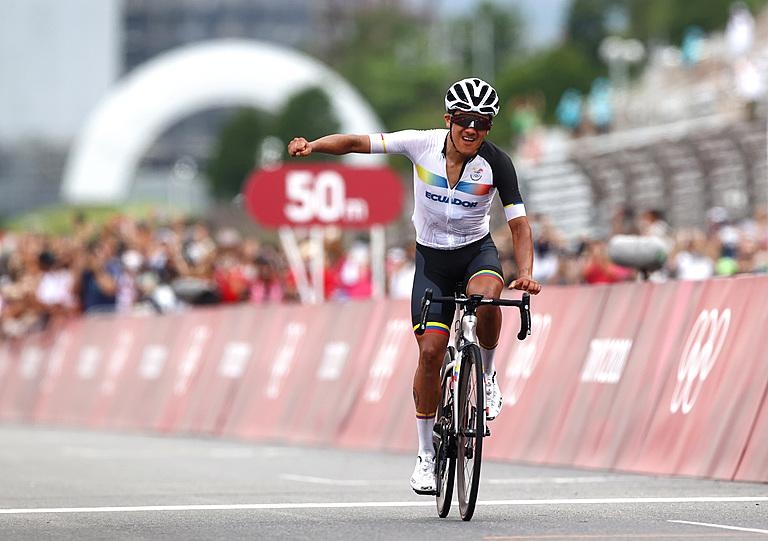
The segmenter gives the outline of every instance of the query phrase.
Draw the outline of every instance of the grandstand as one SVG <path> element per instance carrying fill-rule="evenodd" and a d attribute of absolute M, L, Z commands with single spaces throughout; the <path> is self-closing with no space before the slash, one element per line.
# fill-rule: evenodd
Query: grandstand
<path fill-rule="evenodd" d="M 612 211 L 622 205 L 639 210 L 653 208 L 663 210 L 672 227 L 704 226 L 708 208 L 719 206 L 727 209 L 731 218 L 738 219 L 751 215 L 756 206 L 768 203 L 768 172 L 766 168 L 766 120 L 736 120 L 728 116 L 682 122 L 575 140 L 560 159 L 551 159 L 521 171 L 530 210 L 550 216 L 560 230 L 573 240 L 582 235 L 605 235 Z"/>
<path fill-rule="evenodd" d="M 547 144 L 549 151 L 536 163 L 522 163 L 520 175 L 529 211 L 549 216 L 570 241 L 585 236 L 606 236 L 609 232 L 609 222 L 615 210 L 621 207 L 637 210 L 659 209 L 672 227 L 705 227 L 707 210 L 715 206 L 727 209 L 729 218 L 737 220 L 751 216 L 757 206 L 768 204 L 768 171 L 766 167 L 766 112 L 764 103 L 749 104 L 737 94 L 733 59 L 729 57 L 723 35 L 714 35 L 706 41 L 706 54 L 698 66 L 686 67 L 676 60 L 675 49 L 667 48 L 654 52 L 642 77 L 628 89 L 616 89 L 616 127 L 612 133 L 575 138 L 563 144 Z M 755 46 L 751 56 L 764 82 L 768 73 L 766 52 Z M 757 36 L 767 34 L 768 23 L 765 12 L 758 20 Z"/>

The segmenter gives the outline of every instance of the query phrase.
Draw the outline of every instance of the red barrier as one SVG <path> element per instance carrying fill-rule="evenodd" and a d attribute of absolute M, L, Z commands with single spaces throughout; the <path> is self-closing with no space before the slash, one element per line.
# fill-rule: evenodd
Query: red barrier
<path fill-rule="evenodd" d="M 704 286 L 700 300 L 695 306 L 693 323 L 689 331 L 681 337 L 681 350 L 676 368 L 666 383 L 654 413 L 648 433 L 631 468 L 647 472 L 703 476 L 729 479 L 734 476 L 768 383 L 768 365 L 764 358 L 765 329 L 753 315 L 764 314 L 765 300 L 768 296 L 768 282 L 761 278 L 740 278 L 708 281 Z"/>
<path fill-rule="evenodd" d="M 66 424 L 85 426 L 98 411 L 99 385 L 105 369 L 105 360 L 114 344 L 110 342 L 114 332 L 116 316 L 104 315 L 80 320 L 74 330 L 68 350 L 63 353 L 55 352 L 56 358 L 49 365 L 45 383 L 36 406 L 35 417 L 38 422 Z"/>
<path fill-rule="evenodd" d="M 17 355 L 12 349 L 14 343 L 10 340 L 0 341 L 0 398 L 6 395 L 13 388 L 12 377 L 13 369 L 16 363 Z M 5 418 L 2 406 L 2 401 L 0 401 L 0 420 Z"/>
<path fill-rule="evenodd" d="M 4 352 L 0 352 L 0 361 L 5 383 L 0 389 L 0 420 L 16 422 L 32 422 L 32 415 L 40 383 L 44 376 L 47 362 L 47 358 L 51 345 L 56 339 L 55 334 L 47 332 L 36 334 L 23 341 L 13 340 L 5 344 L 3 348 Z"/>
<path fill-rule="evenodd" d="M 650 288 L 639 288 L 634 284 L 618 284 L 608 289 L 605 302 L 601 311 L 598 324 L 591 335 L 588 351 L 583 359 L 573 358 L 578 369 L 575 392 L 568 406 L 560 429 L 553 439 L 545 459 L 547 463 L 570 464 L 587 460 L 591 462 L 597 458 L 594 453 L 605 426 L 608 415 L 618 394 L 619 385 L 624 375 L 637 331 L 643 322 L 650 295 Z M 594 465 L 600 467 L 609 466 L 598 462 Z"/>
<path fill-rule="evenodd" d="M 574 465 L 599 468 L 626 468 L 635 458 L 637 450 L 642 444 L 664 385 L 674 369 L 673 365 L 679 357 L 680 338 L 689 328 L 694 308 L 702 289 L 702 282 L 686 281 L 661 284 L 650 284 L 642 289 L 648 292 L 649 303 L 643 313 L 638 314 L 641 320 L 634 335 L 632 347 L 623 375 L 615 390 L 615 399 L 609 404 L 604 404 L 594 413 L 601 418 L 602 429 L 595 442 L 582 446 L 574 461 Z"/>
<path fill-rule="evenodd" d="M 102 316 L 71 321 L 61 329 L 0 343 L 0 421 L 70 424 L 82 426 L 218 434 L 251 439 L 413 452 L 417 444 L 411 388 L 417 356 L 407 301 L 370 301 L 344 304 L 259 307 L 245 305 L 194 310 L 170 316 Z M 549 287 L 533 301 L 533 335 L 517 342 L 518 320 L 513 310 L 506 311 L 496 361 L 506 405 L 484 447 L 487 458 L 768 482 L 768 367 L 763 336 L 768 325 L 766 276 L 707 281 L 583 287 Z"/>
<path fill-rule="evenodd" d="M 264 362 L 259 369 L 250 372 L 232 407 L 232 413 L 224 429 L 225 434 L 254 439 L 269 439 L 320 444 L 332 444 L 356 399 L 371 353 L 370 344 L 365 340 L 377 333 L 387 309 L 386 303 L 365 302 L 352 304 L 312 306 L 290 311 L 290 319 L 281 322 L 270 334 L 270 341 L 262 346 Z"/>
<path fill-rule="evenodd" d="M 171 315 L 162 317 L 144 316 L 116 318 L 112 335 L 103 338 L 110 343 L 104 371 L 98 387 L 98 396 L 94 406 L 95 410 L 89 424 L 94 427 L 107 427 L 117 429 L 137 429 L 146 430 L 154 428 L 153 420 L 162 407 L 169 390 L 163 384 L 163 378 L 168 379 L 169 348 L 174 343 L 181 316 Z"/>
<path fill-rule="evenodd" d="M 485 448 L 489 457 L 542 463 L 561 427 L 578 384 L 580 363 L 587 355 L 590 339 L 594 333 L 604 306 L 608 286 L 592 286 L 588 287 L 549 287 L 532 300 L 531 310 L 534 316 L 531 337 L 520 343 L 515 337 L 519 328 L 519 318 L 509 309 L 503 321 L 502 337 L 495 358 L 505 403 L 501 415 L 490 424 L 492 435 Z"/>
<path fill-rule="evenodd" d="M 418 357 L 418 350 L 413 334 L 408 301 L 395 301 L 381 305 L 382 315 L 366 331 L 363 348 L 370 352 L 354 362 L 362 363 L 365 377 L 356 402 L 337 440 L 338 445 L 345 447 L 377 449 L 416 449 L 415 416 L 412 393 L 414 368 Z"/>
<path fill-rule="evenodd" d="M 287 309 L 283 306 L 270 311 L 244 306 L 215 308 L 206 310 L 207 319 L 216 322 L 216 327 L 206 349 L 206 358 L 199 370 L 199 377 L 189 385 L 185 398 L 184 408 L 180 410 L 170 429 L 175 432 L 184 432 L 214 434 L 220 433 L 231 411 L 232 403 L 240 387 L 246 379 L 246 374 L 257 366 L 264 349 L 262 344 L 274 338 L 269 334 L 269 329 L 276 329 Z"/>
<path fill-rule="evenodd" d="M 205 365 L 213 362 L 211 357 L 216 337 L 227 336 L 221 323 L 227 319 L 218 316 L 219 311 L 203 309 L 190 311 L 178 316 L 174 316 L 173 333 L 168 340 L 170 347 L 167 369 L 160 383 L 163 391 L 158 391 L 160 403 L 150 416 L 150 425 L 159 431 L 170 432 L 179 424 L 187 408 L 194 389 L 205 388 L 205 383 L 202 379 Z"/>
<path fill-rule="evenodd" d="M 349 413 L 352 409 L 367 375 L 372 353 L 365 341 L 367 333 L 372 329 L 380 328 L 382 319 L 389 311 L 386 303 L 370 301 L 324 308 L 324 325 L 311 324 L 312 336 L 302 344 L 302 369 L 305 373 L 306 386 L 293 385 L 292 394 L 287 398 L 294 406 L 284 418 L 284 439 L 290 442 L 332 445 L 342 429 Z"/>
<path fill-rule="evenodd" d="M 46 422 L 45 413 L 54 410 L 49 407 L 49 401 L 53 393 L 62 383 L 61 378 L 67 364 L 74 364 L 83 334 L 83 330 L 86 324 L 84 319 L 75 319 L 68 322 L 55 332 L 56 337 L 48 354 L 45 370 L 37 388 L 35 403 L 32 410 L 32 419 L 36 422 Z"/>
<path fill-rule="evenodd" d="M 146 404 L 151 402 L 151 398 L 142 388 L 133 385 L 132 376 L 142 371 L 144 362 L 143 353 L 149 349 L 153 349 L 154 331 L 167 329 L 167 319 L 144 316 L 118 316 L 112 319 L 112 327 L 109 333 L 100 336 L 100 344 L 104 351 L 103 364 L 94 383 L 95 396 L 92 405 L 92 412 L 88 420 L 88 426 L 95 428 L 136 429 L 149 429 Z M 137 422 L 129 422 L 128 418 L 133 418 Z M 157 358 L 161 363 L 163 358 Z"/>
<path fill-rule="evenodd" d="M 746 449 L 740 462 L 734 479 L 741 481 L 759 481 L 764 482 L 768 481 L 768 393 L 764 395 L 760 411 L 753 425 L 753 430 L 748 440 Z M 768 321 L 763 321 L 763 328 L 768 328 Z"/>
<path fill-rule="evenodd" d="M 294 397 L 291 391 L 297 386 L 303 389 L 309 382 L 309 376 L 300 361 L 306 358 L 301 354 L 318 354 L 305 348 L 306 340 L 312 335 L 315 328 L 322 328 L 330 319 L 322 306 L 310 306 L 300 310 L 291 310 L 281 307 L 261 312 L 262 316 L 269 319 L 263 327 L 261 338 L 254 342 L 257 348 L 257 356 L 244 377 L 244 381 L 238 392 L 233 395 L 229 418 L 222 426 L 222 433 L 250 439 L 275 439 L 288 433 L 284 418 L 295 408 L 302 409 L 302 400 L 300 396 Z"/>

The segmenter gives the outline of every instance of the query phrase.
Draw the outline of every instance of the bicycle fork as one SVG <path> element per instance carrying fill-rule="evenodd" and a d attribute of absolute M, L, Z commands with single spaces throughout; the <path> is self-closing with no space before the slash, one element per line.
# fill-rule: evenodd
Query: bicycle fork
<path fill-rule="evenodd" d="M 459 405 L 460 401 L 456 399 L 464 347 L 470 344 L 477 344 L 478 340 L 476 334 L 477 316 L 474 314 L 465 314 L 460 320 L 456 322 L 455 345 L 457 352 L 456 358 L 454 362 L 453 379 L 452 383 L 454 388 L 453 423 L 454 434 L 459 435 L 461 430 L 461 422 L 459 410 Z M 483 428 L 483 432 L 482 436 L 486 436 L 490 435 L 486 424 L 485 411 L 475 411 L 474 415 L 480 415 Z M 476 389 L 476 393 L 485 393 L 484 387 Z M 469 426 L 474 426 L 470 419 Z M 482 358 L 477 360 L 482 364 Z M 470 403 L 466 407 L 471 408 Z"/>

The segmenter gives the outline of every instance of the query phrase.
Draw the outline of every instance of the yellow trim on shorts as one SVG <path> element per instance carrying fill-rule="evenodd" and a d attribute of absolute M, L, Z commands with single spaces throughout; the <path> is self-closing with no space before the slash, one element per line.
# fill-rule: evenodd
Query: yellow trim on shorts
<path fill-rule="evenodd" d="M 497 272 L 489 269 L 485 269 L 477 272 L 473 274 L 470 278 L 468 282 L 476 277 L 481 276 L 491 276 L 496 278 L 503 284 L 504 281 L 502 276 Z"/>
<path fill-rule="evenodd" d="M 430 321 L 426 323 L 426 328 L 425 332 L 437 332 L 443 334 L 450 334 L 450 326 L 449 326 L 440 322 Z M 413 326 L 414 332 L 418 328 L 419 324 Z"/>

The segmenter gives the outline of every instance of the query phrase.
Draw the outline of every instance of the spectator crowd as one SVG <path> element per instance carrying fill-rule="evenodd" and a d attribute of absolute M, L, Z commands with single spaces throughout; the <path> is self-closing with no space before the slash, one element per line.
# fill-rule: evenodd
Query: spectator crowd
<path fill-rule="evenodd" d="M 50 322 L 83 314 L 116 313 L 169 313 L 194 306 L 240 303 L 298 302 L 300 298 L 295 278 L 290 271 L 283 253 L 274 245 L 244 236 L 234 228 L 213 228 L 200 220 L 178 220 L 171 223 L 118 216 L 99 226 L 88 223 L 83 217 L 76 218 L 69 235 L 47 235 L 29 232 L 0 231 L 0 338 L 16 337 L 46 327 Z M 372 292 L 370 261 L 364 244 L 344 252 L 340 236 L 329 236 L 326 242 L 325 294 L 328 300 L 370 297 Z M 402 269 L 408 265 L 405 248 L 391 251 L 388 263 L 393 283 L 392 296 L 402 295 Z M 302 256 L 309 258 L 311 247 L 302 245 Z"/>
<path fill-rule="evenodd" d="M 768 206 L 763 205 L 748 219 L 736 221 L 730 218 L 727 210 L 721 207 L 714 207 L 707 212 L 707 226 L 672 228 L 665 220 L 662 212 L 651 209 L 636 213 L 630 208 L 617 209 L 612 220 L 610 234 L 605 238 L 584 238 L 568 243 L 547 218 L 539 215 L 532 217 L 535 250 L 534 277 L 545 284 L 579 284 L 613 283 L 644 278 L 633 269 L 619 266 L 609 256 L 609 239 L 615 235 L 635 235 L 661 238 L 668 251 L 663 267 L 650 274 L 647 278 L 654 281 L 677 280 L 700 280 L 744 274 L 768 274 Z"/>
<path fill-rule="evenodd" d="M 216 229 L 199 220 L 178 220 L 167 224 L 155 219 L 139 220 L 120 215 L 97 227 L 77 217 L 69 235 L 45 235 L 37 233 L 0 232 L 0 338 L 12 338 L 45 328 L 50 322 L 76 316 L 104 313 L 168 313 L 196 306 L 241 303 L 301 302 L 297 282 L 281 250 L 272 244 L 245 237 L 233 227 Z M 657 281 L 673 279 L 694 280 L 768 272 L 768 210 L 763 207 L 747 220 L 731 221 L 726 210 L 718 207 L 709 210 L 707 228 L 671 228 L 659 211 L 647 210 L 636 214 L 626 207 L 618 210 L 613 219 L 611 235 L 648 235 L 662 238 L 670 249 L 665 265 L 649 277 Z M 569 243 L 546 216 L 532 215 L 535 251 L 534 277 L 545 284 L 564 285 L 610 283 L 642 279 L 635 270 L 617 265 L 608 255 L 609 238 L 585 238 Z M 371 298 L 373 291 L 369 244 L 359 238 L 347 243 L 342 234 L 326 234 L 323 281 L 326 302 Z M 391 298 L 410 297 L 414 265 L 414 245 L 390 247 L 385 260 L 386 294 Z M 506 278 L 510 282 L 517 274 L 507 233 L 499 232 L 498 244 Z M 309 243 L 299 247 L 308 269 L 313 248 Z"/>

